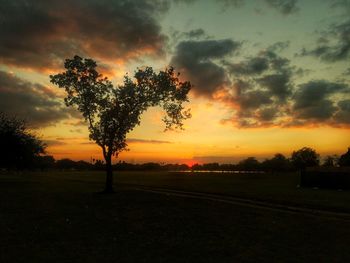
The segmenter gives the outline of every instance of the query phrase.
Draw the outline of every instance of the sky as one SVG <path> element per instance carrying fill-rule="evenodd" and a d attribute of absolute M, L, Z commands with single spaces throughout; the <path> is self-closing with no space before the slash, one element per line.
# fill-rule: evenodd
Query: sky
<path fill-rule="evenodd" d="M 63 61 L 76 55 L 97 61 L 99 71 L 110 79 L 117 88 L 126 73 L 131 76 L 138 67 L 152 66 L 157 71 L 173 65 L 183 80 L 189 80 L 193 85 L 187 107 L 191 108 L 192 118 L 184 122 L 184 131 L 165 131 L 160 108 L 151 108 L 142 117 L 140 125 L 127 135 L 128 150 L 120 154 L 118 159 L 134 163 L 154 161 L 168 163 L 236 162 L 249 156 L 254 156 L 261 160 L 279 153 L 289 156 L 292 152 L 305 146 L 315 148 L 322 156 L 345 153 L 350 144 L 350 0 L 134 0 L 80 0 L 62 1 L 30 0 L 14 1 L 0 0 L 0 111 L 25 119 L 30 126 L 48 145 L 47 152 L 57 159 L 66 158 L 77 160 L 102 159 L 101 149 L 88 139 L 88 130 L 83 118 L 77 110 L 64 105 L 65 92 L 50 83 L 49 75 L 64 72 Z"/>

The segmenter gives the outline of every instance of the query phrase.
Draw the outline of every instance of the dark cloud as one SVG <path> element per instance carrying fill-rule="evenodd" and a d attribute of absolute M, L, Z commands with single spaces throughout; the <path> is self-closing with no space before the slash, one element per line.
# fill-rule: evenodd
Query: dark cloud
<path fill-rule="evenodd" d="M 184 76 L 190 80 L 195 85 L 194 90 L 198 95 L 210 96 L 229 82 L 227 74 L 223 66 L 215 61 L 219 59 L 223 59 L 234 52 L 240 47 L 240 43 L 229 39 L 223 40 L 214 40 L 192 41 L 183 41 L 178 44 L 170 64 L 174 66 L 179 70 L 184 73 Z"/>
<path fill-rule="evenodd" d="M 316 121 L 326 120 L 333 116 L 337 108 L 334 105 L 333 101 L 326 99 L 318 101 L 315 101 L 311 104 L 305 107 L 299 108 L 296 107 L 294 108 L 297 119 L 308 120 L 318 120 Z"/>
<path fill-rule="evenodd" d="M 67 143 L 63 141 L 59 140 L 44 140 L 44 143 L 49 146 L 56 146 L 67 145 Z"/>
<path fill-rule="evenodd" d="M 266 108 L 261 108 L 258 112 L 257 110 L 258 119 L 264 122 L 270 122 L 274 120 L 278 115 L 278 111 L 273 107 L 268 107 Z"/>
<path fill-rule="evenodd" d="M 261 90 L 251 90 L 253 91 L 248 91 L 235 98 L 235 101 L 239 103 L 241 112 L 242 111 L 244 111 L 248 109 L 255 109 L 259 108 L 264 105 L 273 103 L 269 92 Z"/>
<path fill-rule="evenodd" d="M 11 115 L 15 115 L 28 121 L 28 124 L 32 126 L 45 126 L 56 122 L 62 119 L 72 116 L 71 112 L 59 102 L 56 100 L 56 96 L 47 88 L 39 84 L 32 83 L 21 79 L 11 74 L 1 71 L 0 72 L 0 111 L 4 112 Z"/>
<path fill-rule="evenodd" d="M 294 118 L 303 121 L 316 122 L 330 122 L 333 116 L 338 110 L 342 110 L 341 107 L 342 103 L 338 104 L 338 107 L 336 106 L 335 99 L 332 99 L 335 95 L 340 94 L 345 94 L 349 93 L 349 86 L 345 84 L 341 83 L 337 83 L 321 80 L 319 81 L 311 81 L 307 83 L 300 85 L 298 91 L 294 94 L 293 98 L 294 102 L 293 109 Z"/>
<path fill-rule="evenodd" d="M 243 75 L 247 75 L 260 74 L 265 71 L 269 68 L 269 63 L 267 58 L 263 57 L 254 57 L 252 58 L 247 60 L 240 63 L 232 64 L 228 64 L 229 69 L 232 74 Z"/>
<path fill-rule="evenodd" d="M 199 29 L 191 30 L 187 32 L 184 32 L 183 34 L 186 38 L 193 39 L 198 39 L 206 36 L 206 34 L 204 30 L 200 28 Z"/>
<path fill-rule="evenodd" d="M 278 55 L 272 48 L 260 52 L 255 56 L 249 57 L 242 61 L 237 63 L 231 63 L 225 62 L 226 68 L 233 79 L 232 81 L 233 85 L 227 90 L 223 99 L 231 107 L 234 112 L 231 121 L 241 127 L 249 128 L 271 126 L 276 125 L 288 127 L 293 126 L 302 126 L 323 124 L 332 126 L 345 125 L 349 124 L 350 114 L 349 110 L 350 106 L 350 88 L 348 84 L 340 82 L 334 82 L 323 80 L 313 80 L 295 87 L 294 82 L 295 78 L 300 75 L 300 69 L 296 68 L 291 65 L 289 60 Z"/>
<path fill-rule="evenodd" d="M 291 76 L 290 72 L 286 71 L 280 73 L 267 75 L 257 80 L 257 82 L 261 84 L 264 87 L 268 88 L 269 91 L 271 95 L 277 97 L 280 101 L 285 102 L 288 97 L 292 94 L 292 86 L 290 82 L 290 78 Z"/>
<path fill-rule="evenodd" d="M 265 2 L 273 8 L 277 10 L 282 13 L 282 14 L 287 15 L 297 12 L 299 9 L 297 6 L 297 4 L 298 0 L 265 0 Z"/>
<path fill-rule="evenodd" d="M 294 109 L 304 108 L 319 102 L 327 98 L 331 95 L 335 94 L 339 92 L 348 92 L 348 87 L 346 84 L 340 83 L 331 82 L 323 80 L 311 81 L 304 84 L 300 85 L 299 90 L 295 93 L 294 97 L 295 101 Z"/>
<path fill-rule="evenodd" d="M 350 99 L 346 99 L 348 100 L 343 100 L 338 102 L 338 110 L 335 115 L 334 118 L 335 123 L 350 124 Z"/>
<path fill-rule="evenodd" d="M 345 21 L 345 22 L 331 26 L 329 30 L 322 33 L 318 41 L 319 44 L 315 48 L 308 50 L 304 48 L 300 54 L 302 56 L 312 56 L 317 57 L 324 61 L 333 62 L 350 59 L 350 20 Z"/>
<path fill-rule="evenodd" d="M 282 115 L 286 115 L 287 109 L 289 106 L 289 101 L 293 93 L 293 77 L 297 72 L 290 64 L 289 60 L 278 55 L 274 50 L 279 50 L 286 45 L 277 43 L 264 50 L 260 51 L 256 56 L 249 57 L 242 61 L 237 63 L 231 63 L 225 62 L 231 77 L 235 79 L 231 88 L 226 99 L 229 97 L 229 102 L 236 112 L 232 119 L 241 126 L 248 127 L 254 127 L 272 125 L 277 122 Z"/>
<path fill-rule="evenodd" d="M 161 33 L 161 29 L 157 16 L 167 10 L 169 6 L 169 1 L 160 1 L 142 0 L 137 1 L 125 0 L 112 1 L 104 0 L 88 0 L 64 1 L 24 0 L 12 1 L 0 0 L 1 7 L 0 12 L 0 62 L 25 67 L 34 67 L 41 68 L 54 67 L 61 63 L 61 59 L 77 54 L 95 57 L 99 59 L 109 60 L 135 58 L 142 54 L 161 55 L 167 37 Z"/>
<path fill-rule="evenodd" d="M 259 52 L 257 56 L 253 57 L 249 57 L 245 60 L 239 63 L 230 63 L 226 62 L 226 65 L 231 75 L 259 75 L 269 70 L 276 70 L 278 71 L 287 70 L 289 66 L 289 60 L 281 57 L 276 54 L 273 50 L 278 48 L 271 46 L 269 49 Z"/>

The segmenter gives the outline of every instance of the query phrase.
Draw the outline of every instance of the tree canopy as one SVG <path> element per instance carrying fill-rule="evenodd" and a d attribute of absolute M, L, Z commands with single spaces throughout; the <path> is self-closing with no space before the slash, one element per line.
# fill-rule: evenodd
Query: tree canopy
<path fill-rule="evenodd" d="M 349 166 L 350 168 L 350 149 L 349 147 L 347 152 L 340 156 L 339 161 L 339 165 L 342 166 Z"/>
<path fill-rule="evenodd" d="M 26 124 L 23 120 L 14 117 L 10 117 L 0 112 L 0 141 L 1 145 L 0 158 L 0 168 L 15 169 L 13 168 L 19 169 L 30 168 L 35 162 L 39 157 L 39 156 L 45 152 L 46 145 L 34 134 L 29 130 Z"/>
<path fill-rule="evenodd" d="M 127 147 L 126 140 L 126 135 L 135 128 L 135 126 L 139 125 L 141 116 L 149 107 L 158 106 L 162 107 L 165 113 L 163 119 L 166 129 L 177 128 L 182 128 L 184 120 L 191 116 L 189 111 L 184 108 L 183 103 L 188 101 L 188 93 L 191 89 L 191 85 L 189 81 L 182 82 L 179 78 L 179 74 L 171 67 L 156 74 L 150 66 L 137 70 L 132 78 L 125 74 L 123 84 L 116 87 L 105 77 L 102 76 L 96 69 L 97 65 L 95 61 L 91 59 L 86 59 L 76 56 L 72 59 L 66 59 L 64 66 L 66 71 L 62 73 L 50 76 L 51 82 L 66 90 L 67 95 L 65 99 L 66 106 L 75 106 L 83 115 L 88 124 L 89 128 L 90 139 L 96 142 L 102 149 L 103 155 L 106 161 L 107 171 L 111 172 L 111 159 L 112 155 L 117 155 Z"/>
<path fill-rule="evenodd" d="M 314 149 L 308 147 L 305 147 L 293 152 L 291 157 L 291 161 L 294 166 L 299 169 L 303 169 L 307 167 L 318 166 L 320 157 Z"/>

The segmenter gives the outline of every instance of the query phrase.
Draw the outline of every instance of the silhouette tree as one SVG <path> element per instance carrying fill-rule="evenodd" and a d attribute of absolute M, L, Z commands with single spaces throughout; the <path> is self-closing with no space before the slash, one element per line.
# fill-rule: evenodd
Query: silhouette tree
<path fill-rule="evenodd" d="M 239 169 L 242 170 L 250 171 L 259 170 L 260 163 L 259 162 L 255 157 L 249 157 L 245 159 L 240 161 L 237 166 L 238 166 Z"/>
<path fill-rule="evenodd" d="M 350 166 L 350 148 L 348 148 L 348 151 L 344 154 L 340 156 L 338 164 L 340 165 L 338 166 Z"/>
<path fill-rule="evenodd" d="M 304 147 L 294 152 L 293 152 L 291 157 L 291 161 L 294 166 L 298 169 L 304 170 L 306 167 L 318 166 L 319 164 L 319 156 L 314 149 L 308 147 Z"/>
<path fill-rule="evenodd" d="M 0 112 L 0 145 L 1 149 L 0 154 L 0 168 L 14 169 L 12 168 L 21 169 L 30 168 L 34 166 L 37 158 L 45 152 L 46 145 L 42 141 L 38 139 L 36 135 L 31 132 L 26 125 L 24 121 L 17 118 L 7 116 Z"/>
<path fill-rule="evenodd" d="M 338 160 L 339 158 L 335 155 L 329 155 L 327 156 L 326 156 L 322 164 L 323 167 L 335 167 L 339 160 Z"/>
<path fill-rule="evenodd" d="M 262 167 L 267 170 L 274 171 L 286 171 L 290 170 L 290 166 L 291 166 L 289 161 L 283 154 L 277 153 L 276 153 L 273 158 L 265 160 L 262 164 Z"/>
<path fill-rule="evenodd" d="M 51 82 L 66 90 L 67 95 L 65 99 L 66 106 L 75 106 L 83 115 L 89 126 L 90 139 L 94 141 L 101 147 L 106 164 L 106 185 L 105 192 L 113 192 L 112 155 L 116 156 L 127 147 L 126 140 L 126 134 L 135 128 L 135 126 L 140 124 L 140 115 L 150 107 L 155 106 L 161 106 L 165 112 L 163 119 L 167 129 L 174 128 L 182 128 L 182 121 L 190 117 L 189 110 L 184 109 L 183 102 L 189 101 L 187 95 L 192 85 L 188 82 L 181 82 L 172 67 L 156 74 L 151 67 L 137 70 L 134 75 L 134 80 L 125 75 L 123 84 L 115 88 L 107 78 L 103 78 L 96 69 L 97 65 L 95 61 L 91 59 L 84 59 L 76 55 L 73 59 L 66 59 L 64 66 L 66 71 L 56 75 L 50 76 Z"/>
<path fill-rule="evenodd" d="M 36 159 L 35 163 L 35 167 L 40 169 L 42 170 L 46 170 L 51 169 L 55 167 L 55 160 L 53 156 L 48 155 L 44 155 L 42 156 L 38 156 Z"/>

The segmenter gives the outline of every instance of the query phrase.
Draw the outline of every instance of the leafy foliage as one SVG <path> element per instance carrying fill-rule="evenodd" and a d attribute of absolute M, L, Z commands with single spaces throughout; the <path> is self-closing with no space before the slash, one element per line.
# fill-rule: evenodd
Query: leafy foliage
<path fill-rule="evenodd" d="M 273 158 L 265 160 L 262 164 L 263 168 L 270 171 L 286 171 L 291 170 L 291 167 L 290 162 L 284 155 L 280 153 L 276 153 Z"/>
<path fill-rule="evenodd" d="M 1 149 L 0 154 L 0 167 L 3 168 L 14 169 L 12 168 L 21 169 L 28 168 L 32 167 L 39 157 L 39 156 L 45 152 L 46 145 L 42 141 L 38 139 L 36 135 L 30 132 L 26 125 L 24 121 L 16 118 L 12 118 L 0 113 L 0 145 Z"/>
<path fill-rule="evenodd" d="M 339 160 L 338 160 L 339 158 L 335 155 L 330 155 L 326 156 L 322 164 L 323 167 L 335 167 L 337 164 Z"/>
<path fill-rule="evenodd" d="M 294 152 L 293 152 L 291 157 L 291 161 L 295 167 L 299 169 L 303 169 L 307 167 L 318 166 L 319 164 L 319 156 L 314 149 L 308 147 L 304 147 Z"/>
<path fill-rule="evenodd" d="M 191 87 L 190 82 L 181 82 L 172 67 L 156 74 L 150 66 L 136 71 L 133 79 L 125 75 L 123 84 L 115 88 L 109 80 L 96 71 L 97 63 L 91 59 L 84 59 L 76 55 L 73 59 L 67 59 L 64 65 L 66 69 L 63 73 L 51 76 L 51 82 L 66 90 L 67 95 L 65 102 L 67 106 L 76 106 L 78 110 L 82 113 L 89 125 L 90 139 L 96 142 L 103 150 L 104 157 L 107 158 L 113 155 L 117 155 L 126 148 L 126 134 L 135 128 L 140 122 L 141 115 L 150 107 L 155 106 L 161 106 L 166 113 L 163 119 L 167 129 L 176 128 L 182 128 L 182 121 L 191 116 L 189 110 L 184 109 L 183 102 L 189 101 L 187 95 Z"/>
<path fill-rule="evenodd" d="M 348 151 L 342 155 L 341 156 L 339 159 L 339 165 L 342 166 L 349 166 L 350 168 L 350 148 L 348 148 Z"/>

